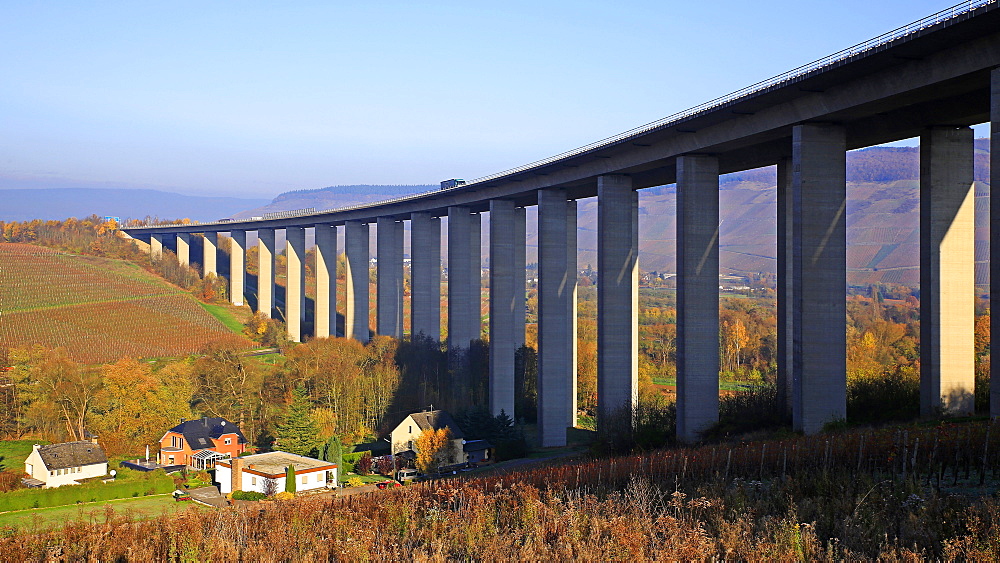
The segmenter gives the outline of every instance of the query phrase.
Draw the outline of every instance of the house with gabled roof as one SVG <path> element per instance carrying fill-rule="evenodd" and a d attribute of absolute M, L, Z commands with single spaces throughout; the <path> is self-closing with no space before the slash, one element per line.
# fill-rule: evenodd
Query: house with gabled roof
<path fill-rule="evenodd" d="M 105 453 L 95 438 L 89 441 L 78 441 L 47 445 L 34 445 L 32 451 L 25 460 L 25 472 L 29 477 L 23 480 L 28 486 L 49 488 L 79 484 L 81 480 L 105 476 L 108 472 L 108 461 Z"/>
<path fill-rule="evenodd" d="M 205 418 L 184 421 L 167 431 L 160 441 L 160 450 L 158 454 L 158 463 L 162 465 L 172 465 L 183 464 L 195 469 L 203 470 L 213 468 L 218 460 L 237 457 L 243 454 L 246 448 L 247 442 L 238 426 L 220 417 L 203 417 Z"/>
<path fill-rule="evenodd" d="M 465 435 L 448 412 L 441 410 L 433 410 L 409 414 L 391 433 L 392 452 L 394 456 L 400 456 L 405 459 L 412 458 L 416 451 L 415 445 L 418 438 L 425 432 L 429 430 L 440 430 L 446 428 L 450 431 L 452 446 L 450 450 L 452 457 L 442 465 L 450 465 L 462 463 L 466 461 L 463 447 Z"/>

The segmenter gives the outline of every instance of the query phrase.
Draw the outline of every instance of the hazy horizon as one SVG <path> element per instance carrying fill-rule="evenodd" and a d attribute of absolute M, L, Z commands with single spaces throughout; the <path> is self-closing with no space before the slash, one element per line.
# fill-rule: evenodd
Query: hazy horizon
<path fill-rule="evenodd" d="M 937 1 L 842 2 L 831 6 L 781 0 L 767 7 L 728 0 L 705 6 L 638 1 L 612 5 L 597 2 L 509 3 L 500 7 L 441 1 L 423 5 L 306 3 L 277 7 L 260 3 L 232 5 L 103 3 L 98 5 L 8 3 L 0 7 L 0 43 L 6 79 L 0 84 L 0 120 L 6 128 L 0 143 L 0 189 L 83 188 L 145 188 L 191 195 L 270 198 L 287 191 L 357 184 L 433 184 L 450 177 L 476 178 L 557 154 L 677 112 L 809 62 L 952 5 Z"/>

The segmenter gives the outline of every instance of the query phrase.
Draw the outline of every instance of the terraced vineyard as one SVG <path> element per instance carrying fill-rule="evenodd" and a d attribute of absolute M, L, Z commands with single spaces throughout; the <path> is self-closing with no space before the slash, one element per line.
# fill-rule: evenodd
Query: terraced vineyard
<path fill-rule="evenodd" d="M 65 347 L 76 361 L 91 363 L 111 362 L 123 357 L 158 357 L 182 355 L 198 351 L 208 342 L 223 341 L 232 345 L 249 347 L 252 343 L 228 329 L 219 321 L 203 309 L 191 295 L 132 264 L 116 260 L 66 254 L 46 248 L 24 244 L 0 243 L 0 345 L 7 347 L 23 347 L 40 344 L 46 347 Z"/>

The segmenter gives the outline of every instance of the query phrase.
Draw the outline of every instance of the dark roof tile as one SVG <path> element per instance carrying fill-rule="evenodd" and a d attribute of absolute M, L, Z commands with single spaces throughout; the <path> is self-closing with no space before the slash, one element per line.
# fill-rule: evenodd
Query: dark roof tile
<path fill-rule="evenodd" d="M 430 429 L 439 430 L 446 427 L 450 429 L 452 439 L 463 439 L 464 435 L 460 428 L 447 411 L 439 410 L 414 413 L 410 415 L 414 420 L 422 431 L 432 430 Z"/>
<path fill-rule="evenodd" d="M 38 450 L 43 462 L 48 470 L 64 469 L 108 462 L 104 451 L 100 446 L 89 441 L 76 441 L 57 444 L 40 446 Z"/>
<path fill-rule="evenodd" d="M 206 417 L 200 419 L 188 420 L 170 429 L 171 432 L 182 434 L 192 450 L 199 450 L 214 447 L 213 439 L 219 439 L 222 435 L 235 433 L 238 437 L 240 443 L 247 443 L 239 427 L 220 417 Z"/>

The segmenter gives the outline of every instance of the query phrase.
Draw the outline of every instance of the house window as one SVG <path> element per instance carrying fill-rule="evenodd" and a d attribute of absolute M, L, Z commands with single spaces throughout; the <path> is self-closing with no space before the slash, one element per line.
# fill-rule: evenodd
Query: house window
<path fill-rule="evenodd" d="M 307 475 L 303 475 L 302 478 L 302 484 L 305 485 L 306 485 L 308 481 L 308 477 Z"/>
<path fill-rule="evenodd" d="M 409 441 L 408 442 L 408 449 L 412 450 L 413 448 L 413 441 L 411 440 Z"/>
<path fill-rule="evenodd" d="M 316 476 L 316 482 L 318 483 L 322 483 L 323 479 L 323 474 L 321 473 L 317 473 Z"/>
<path fill-rule="evenodd" d="M 413 430 L 412 432 L 412 425 L 410 426 L 408 426 L 408 433 L 411 434 L 412 434 Z"/>
<path fill-rule="evenodd" d="M 232 439 L 230 438 L 226 438 L 225 441 L 225 445 L 231 445 L 232 441 Z"/>
<path fill-rule="evenodd" d="M 169 464 L 173 465 L 175 461 L 175 457 L 171 455 L 168 459 Z"/>
<path fill-rule="evenodd" d="M 50 476 L 54 476 L 56 475 L 55 471 L 50 471 Z"/>
<path fill-rule="evenodd" d="M 254 476 L 252 476 L 251 479 L 251 485 L 256 485 L 257 483 L 256 477 Z"/>

